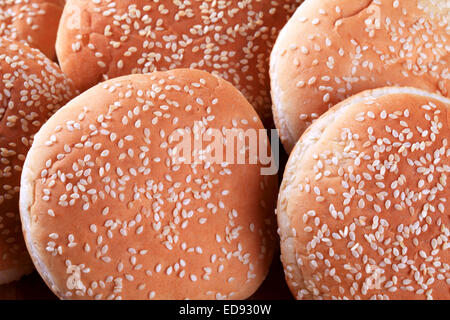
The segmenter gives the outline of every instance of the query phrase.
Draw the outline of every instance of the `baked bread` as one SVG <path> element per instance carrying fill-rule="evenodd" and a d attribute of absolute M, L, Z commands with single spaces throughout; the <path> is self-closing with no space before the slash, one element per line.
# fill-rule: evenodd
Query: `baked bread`
<path fill-rule="evenodd" d="M 448 0 L 364 0 L 360 1 L 348 0 L 306 0 L 298 9 L 280 33 L 271 55 L 270 72 L 274 119 L 285 149 L 290 152 L 306 128 L 325 111 L 344 99 L 364 90 L 387 86 L 411 86 L 450 97 L 449 52 L 449 26 L 450 8 Z"/>
<path fill-rule="evenodd" d="M 233 1 L 147 1 L 141 0 L 101 1 L 69 0 L 63 13 L 57 39 L 56 50 L 62 69 L 74 82 L 77 88 L 83 91 L 104 80 L 132 73 L 146 73 L 177 68 L 194 68 L 204 70 L 220 76 L 231 83 L 241 91 L 257 111 L 265 123 L 270 124 L 272 120 L 268 68 L 270 52 L 280 29 L 302 1 L 298 0 L 272 1 L 263 0 Z"/>
<path fill-rule="evenodd" d="M 244 145 L 233 154 L 245 153 L 247 161 L 243 164 L 226 161 L 213 161 L 209 152 L 210 142 L 199 145 L 200 137 L 224 147 L 223 140 L 208 140 L 212 130 L 261 130 L 263 126 L 255 111 L 240 92 L 227 82 L 206 72 L 188 69 L 178 69 L 144 75 L 130 75 L 107 81 L 90 89 L 74 99 L 52 117 L 37 134 L 24 168 L 20 203 L 24 234 L 29 251 L 38 271 L 56 295 L 63 299 L 243 299 L 255 292 L 268 272 L 275 245 L 275 209 L 278 177 L 259 174 L 263 164 L 250 164 L 250 153 Z M 192 151 L 180 147 L 185 133 L 191 138 Z"/>
<path fill-rule="evenodd" d="M 450 299 L 450 256 L 448 248 L 449 226 L 449 191 L 447 180 L 450 169 L 450 125 L 449 118 L 450 99 L 413 88 L 388 87 L 364 92 L 342 102 L 324 114 L 308 128 L 291 153 L 284 175 L 277 206 L 277 214 L 281 246 L 281 256 L 288 285 L 296 299 Z"/>
<path fill-rule="evenodd" d="M 0 3 L 0 36 L 9 38 L 13 40 L 22 41 L 27 43 L 31 46 L 40 50 L 51 59 L 56 59 L 55 46 L 56 36 L 60 18 L 64 8 L 65 0 L 2 0 Z"/>
<path fill-rule="evenodd" d="M 75 94 L 70 81 L 62 73 L 58 66 L 47 58 L 38 50 L 32 49 L 27 45 L 20 42 L 0 38 L 0 72 L 2 79 L 0 83 L 0 284 L 11 282 L 30 272 L 33 268 L 24 243 L 21 228 L 19 212 L 19 201 L 20 179 L 23 164 L 27 153 L 32 143 L 34 135 L 45 121 L 59 108 L 71 99 Z"/>

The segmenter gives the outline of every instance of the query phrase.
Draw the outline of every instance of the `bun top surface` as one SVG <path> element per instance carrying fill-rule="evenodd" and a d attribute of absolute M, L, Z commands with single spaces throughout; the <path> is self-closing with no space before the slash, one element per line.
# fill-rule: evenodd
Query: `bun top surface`
<path fill-rule="evenodd" d="M 285 173 L 278 203 L 278 220 L 280 228 L 282 258 L 291 290 L 297 298 L 333 299 L 337 298 L 360 299 L 448 299 L 448 278 L 450 257 L 448 250 L 449 227 L 447 178 L 450 170 L 450 151 L 448 145 L 450 138 L 450 100 L 412 88 L 386 88 L 365 92 L 346 100 L 324 114 L 306 131 L 292 152 Z"/>
<path fill-rule="evenodd" d="M 14 40 L 26 42 L 31 46 L 40 50 L 51 59 L 55 59 L 55 45 L 56 35 L 60 17 L 62 13 L 65 2 L 65 0 L 6 0 L 0 1 L 0 36 Z"/>
<path fill-rule="evenodd" d="M 276 176 L 260 176 L 260 165 L 216 163 L 206 160 L 199 163 L 178 163 L 180 154 L 174 151 L 180 142 L 176 137 L 181 132 L 208 135 L 209 129 L 263 129 L 262 123 L 243 95 L 227 82 L 202 71 L 183 69 L 117 78 L 95 86 L 73 100 L 50 119 L 38 134 L 29 156 L 21 184 L 26 187 L 21 199 L 21 210 L 29 248 L 37 268 L 57 295 L 64 298 L 185 299 L 246 298 L 256 290 L 268 271 L 274 247 L 274 209 L 277 184 Z M 68 286 L 69 271 L 81 271 L 80 286 Z M 203 154 L 210 142 L 194 147 L 192 154 Z"/>
<path fill-rule="evenodd" d="M 230 82 L 242 92 L 265 121 L 271 120 L 268 68 L 269 54 L 279 30 L 301 2 L 300 0 L 278 1 L 189 1 L 133 1 L 129 0 L 113 1 L 96 1 L 70 0 L 65 7 L 57 40 L 57 53 L 63 70 L 72 78 L 79 89 L 84 90 L 104 80 L 131 73 L 144 73 L 179 68 L 192 68 L 201 69 L 219 75 Z"/>
<path fill-rule="evenodd" d="M 0 83 L 0 238 L 0 271 L 20 269 L 25 265 L 30 263 L 25 247 L 20 227 L 18 202 L 20 187 L 20 177 L 25 157 L 32 143 L 34 135 L 48 118 L 74 96 L 75 92 L 69 79 L 63 75 L 59 67 L 45 56 L 38 50 L 32 49 L 27 45 L 16 41 L 0 38 L 0 72 L 2 81 Z"/>

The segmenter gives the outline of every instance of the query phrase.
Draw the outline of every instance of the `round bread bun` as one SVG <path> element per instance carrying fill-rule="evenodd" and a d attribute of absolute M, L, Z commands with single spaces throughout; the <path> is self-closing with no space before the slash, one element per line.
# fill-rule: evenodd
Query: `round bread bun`
<path fill-rule="evenodd" d="M 35 266 L 54 293 L 63 299 L 244 299 L 254 293 L 268 273 L 276 242 L 275 213 L 277 186 L 277 176 L 264 176 L 260 174 L 261 165 L 189 161 L 186 155 L 179 153 L 177 133 L 196 133 L 192 141 L 199 141 L 199 134 L 208 134 L 209 129 L 263 129 L 262 122 L 244 96 L 229 83 L 206 72 L 188 69 L 176 69 L 144 75 L 131 75 L 109 80 L 90 89 L 74 99 L 53 116 L 37 134 L 24 168 L 20 204 L 25 239 Z M 204 155 L 207 145 L 195 146 L 191 153 Z M 178 162 L 182 155 L 187 163 Z"/>
<path fill-rule="evenodd" d="M 63 11 L 65 0 L 10 0 L 6 1 L 0 1 L 0 36 L 14 40 L 26 42 L 31 46 L 40 50 L 51 59 L 56 59 L 55 46 L 56 37 L 59 24 L 59 20 Z"/>
<path fill-rule="evenodd" d="M 68 0 L 62 16 L 56 46 L 57 53 L 62 69 L 74 82 L 78 89 L 85 90 L 104 80 L 132 73 L 146 73 L 177 68 L 190 68 L 201 69 L 220 76 L 231 83 L 240 90 L 257 111 L 266 124 L 274 123 L 272 118 L 268 69 L 270 52 L 280 29 L 303 0 L 265 1 L 256 0 L 242 1 L 211 1 L 197 0 L 188 2 L 184 1 L 146 1 L 142 0 L 100 1 Z"/>
<path fill-rule="evenodd" d="M 0 285 L 16 280 L 33 269 L 23 239 L 21 228 L 19 212 L 19 199 L 20 177 L 25 156 L 31 146 L 34 135 L 51 114 L 71 99 L 75 93 L 69 80 L 62 73 L 58 66 L 47 58 L 39 51 L 19 42 L 0 38 L 0 71 L 2 79 L 0 83 Z"/>
<path fill-rule="evenodd" d="M 306 128 L 325 111 L 346 98 L 365 90 L 388 86 L 403 86 L 414 87 L 449 97 L 450 92 L 449 55 L 448 37 L 450 9 L 448 0 L 357 0 L 306 0 L 298 9 L 280 33 L 271 55 L 270 72 L 274 119 L 286 151 L 290 152 Z"/>
<path fill-rule="evenodd" d="M 296 299 L 450 299 L 449 213 L 447 177 L 450 171 L 450 121 L 450 99 L 413 88 L 387 87 L 361 93 L 339 104 L 324 114 L 308 128 L 291 153 L 284 176 L 278 201 L 277 212 L 282 257 L 287 283 Z"/>

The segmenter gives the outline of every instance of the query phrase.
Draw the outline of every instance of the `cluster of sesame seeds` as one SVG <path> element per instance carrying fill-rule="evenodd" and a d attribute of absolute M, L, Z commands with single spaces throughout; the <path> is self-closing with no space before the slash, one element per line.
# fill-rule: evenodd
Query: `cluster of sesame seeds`
<path fill-rule="evenodd" d="M 56 284 L 58 295 L 66 298 L 127 299 L 201 298 L 220 299 L 238 297 L 243 285 L 261 280 L 262 272 L 269 267 L 273 246 L 271 222 L 273 211 L 264 203 L 269 193 L 271 198 L 277 179 L 260 178 L 258 165 L 253 168 L 214 163 L 182 164 L 176 161 L 174 133 L 180 130 L 205 133 L 208 127 L 237 127 L 248 128 L 261 126 L 259 120 L 249 105 L 246 113 L 242 106 L 234 106 L 237 114 L 229 116 L 229 106 L 213 90 L 217 79 L 205 73 L 190 75 L 189 81 L 175 73 L 153 73 L 134 81 L 127 78 L 107 82 L 96 87 L 99 96 L 110 102 L 94 105 L 82 95 L 77 99 L 77 105 L 69 104 L 65 109 L 71 114 L 53 128 L 44 127 L 49 134 L 38 143 L 46 148 L 46 158 L 41 161 L 40 172 L 36 172 L 36 202 L 31 210 L 31 220 L 36 219 L 41 231 L 32 234 L 32 240 L 43 244 L 38 259 L 52 268 L 49 279 Z M 245 176 L 257 179 L 247 187 L 257 192 L 244 201 L 251 201 L 251 206 L 242 206 L 242 201 L 236 201 L 236 182 Z M 202 153 L 201 149 L 192 153 Z"/>
<path fill-rule="evenodd" d="M 71 99 L 74 93 L 70 82 L 61 72 L 56 65 L 46 58 L 43 54 L 20 43 L 3 39 L 0 42 L 0 67 L 1 71 L 0 96 L 0 270 L 11 269 L 24 263 L 27 254 L 23 240 L 19 216 L 18 201 L 20 188 L 19 183 L 23 165 L 27 153 L 33 141 L 33 136 L 51 115 L 55 111 Z"/>
<path fill-rule="evenodd" d="M 56 6 L 60 7 L 59 15 L 62 11 L 62 6 L 63 4 L 61 0 L 48 0 L 44 1 L 38 0 L 0 0 L 0 36 L 19 41 L 23 41 L 29 44 L 33 47 L 43 50 L 47 50 L 47 48 L 42 47 L 41 38 L 55 36 L 50 34 L 46 33 L 46 29 L 41 24 L 44 18 L 50 14 L 55 14 L 54 10 L 47 11 L 47 5 Z M 39 37 L 33 37 L 37 35 Z"/>
<path fill-rule="evenodd" d="M 392 98 L 391 102 L 395 107 L 385 108 L 385 104 L 373 101 L 358 105 L 347 112 L 355 123 L 348 127 L 349 121 L 331 125 L 337 132 L 326 145 L 333 147 L 310 150 L 312 159 L 296 174 L 299 182 L 290 196 L 299 197 L 301 205 L 290 212 L 292 232 L 303 245 L 295 248 L 296 265 L 288 264 L 285 269 L 297 298 L 338 299 L 428 299 L 449 297 L 450 275 L 448 202 L 449 196 L 447 178 L 450 171 L 449 126 L 446 117 L 450 105 L 431 99 L 418 99 L 417 103 L 406 102 Z M 304 280 L 299 282 L 293 273 L 302 268 Z"/>
<path fill-rule="evenodd" d="M 279 86 L 283 96 L 275 96 L 273 100 L 281 103 L 275 106 L 277 113 L 282 120 L 286 109 L 292 117 L 278 124 L 282 133 L 288 130 L 293 136 L 291 140 L 283 142 L 291 149 L 303 131 L 326 110 L 341 101 L 363 90 L 377 87 L 397 85 L 418 87 L 430 91 L 436 91 L 445 96 L 449 95 L 450 86 L 448 32 L 448 3 L 428 1 L 426 7 L 420 0 L 378 0 L 361 2 L 361 7 L 350 12 L 345 3 L 330 0 L 318 2 L 312 1 L 304 3 L 305 10 L 299 9 L 290 20 L 281 40 L 275 46 L 275 52 L 279 53 L 273 56 L 274 78 L 287 78 L 292 81 L 279 82 L 273 81 L 272 86 Z M 430 14 L 430 6 L 443 14 Z M 312 7 L 317 8 L 315 14 L 311 15 Z"/>
<path fill-rule="evenodd" d="M 301 2 L 300 0 L 280 1 L 256 1 L 252 0 L 238 1 L 225 0 L 217 1 L 116 1 L 108 0 L 92 1 L 72 1 L 71 5 L 83 7 L 83 12 L 102 22 L 98 30 L 89 30 L 100 33 L 105 38 L 100 41 L 83 33 L 73 34 L 73 30 L 60 30 L 61 44 L 70 47 L 70 62 L 66 65 L 64 56 L 59 55 L 63 69 L 69 76 L 74 75 L 80 66 L 74 62 L 73 53 L 83 53 L 83 59 L 77 60 L 79 64 L 85 63 L 87 59 L 92 59 L 93 68 L 88 68 L 92 78 L 78 81 L 80 87 L 85 89 L 102 76 L 106 79 L 130 73 L 146 73 L 177 68 L 194 68 L 211 72 L 233 83 L 246 97 L 264 119 L 268 120 L 271 116 L 271 107 L 267 69 L 270 51 L 280 29 Z"/>

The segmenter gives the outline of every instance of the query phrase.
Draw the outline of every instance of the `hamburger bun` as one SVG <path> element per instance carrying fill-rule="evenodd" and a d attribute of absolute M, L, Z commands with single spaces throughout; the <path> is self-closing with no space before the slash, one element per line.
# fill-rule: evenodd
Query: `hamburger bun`
<path fill-rule="evenodd" d="M 68 0 L 62 16 L 56 46 L 57 53 L 62 69 L 74 82 L 77 88 L 83 91 L 104 80 L 132 73 L 146 73 L 177 68 L 190 68 L 201 69 L 220 76 L 231 83 L 240 90 L 257 111 L 265 123 L 272 123 L 269 74 L 267 69 L 271 49 L 279 31 L 302 0 L 268 1 L 251 0 L 247 1 L 147 1 L 142 0 L 100 1 Z"/>
<path fill-rule="evenodd" d="M 14 40 L 26 42 L 31 46 L 40 50 L 50 59 L 56 59 L 55 46 L 56 36 L 60 18 L 64 8 L 65 0 L 10 0 L 0 2 L 0 36 Z"/>
<path fill-rule="evenodd" d="M 75 93 L 69 80 L 62 73 L 58 66 L 52 62 L 39 51 L 19 42 L 0 38 L 0 69 L 2 80 L 0 84 L 0 284 L 11 282 L 30 272 L 33 268 L 24 243 L 21 229 L 19 211 L 19 200 L 20 178 L 25 157 L 32 143 L 34 135 L 45 121 L 59 108 L 72 98 Z"/>
<path fill-rule="evenodd" d="M 284 176 L 277 205 L 277 214 L 281 246 L 281 255 L 287 282 L 293 295 L 298 299 L 450 299 L 449 208 L 448 200 L 450 196 L 447 180 L 450 169 L 450 99 L 414 88 L 387 87 L 361 93 L 339 104 L 324 114 L 308 128 L 291 153 Z"/>
<path fill-rule="evenodd" d="M 348 0 L 306 0 L 298 9 L 280 33 L 271 55 L 270 72 L 274 119 L 285 149 L 290 152 L 306 128 L 325 111 L 346 98 L 364 90 L 388 86 L 404 86 L 415 87 L 449 97 L 450 91 L 448 22 L 450 15 L 449 0 L 364 0 L 360 1 Z"/>
<path fill-rule="evenodd" d="M 274 208 L 276 204 L 277 177 L 260 175 L 260 164 L 238 164 L 209 161 L 207 155 L 208 146 L 196 147 L 200 137 L 216 127 L 222 131 L 228 128 L 260 130 L 263 126 L 255 111 L 240 92 L 229 83 L 206 72 L 188 69 L 176 69 L 144 75 L 130 75 L 106 81 L 86 91 L 57 112 L 39 131 L 27 158 L 23 174 L 20 204 L 23 229 L 29 252 L 38 271 L 56 295 L 62 299 L 244 299 L 254 293 L 268 273 L 276 241 Z M 180 153 L 178 134 L 185 132 L 193 136 L 194 149 L 188 153 Z M 191 153 L 207 157 L 199 162 L 187 160 Z M 238 151 L 249 154 L 244 148 Z"/>

